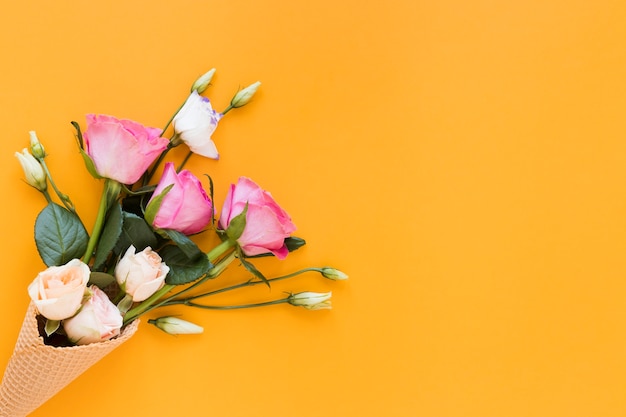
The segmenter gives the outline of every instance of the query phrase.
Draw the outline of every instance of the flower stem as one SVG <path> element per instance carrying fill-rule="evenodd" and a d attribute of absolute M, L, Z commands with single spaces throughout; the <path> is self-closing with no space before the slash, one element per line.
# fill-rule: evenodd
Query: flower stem
<path fill-rule="evenodd" d="M 44 158 L 38 158 L 38 159 L 52 187 L 59 198 L 66 208 L 72 213 L 76 214 L 75 208 L 69 197 L 65 194 L 60 191 L 56 185 L 48 168 Z"/>
<path fill-rule="evenodd" d="M 82 258 L 84 263 L 89 263 L 101 234 L 108 209 L 117 198 L 122 185 L 112 179 L 105 179 L 105 182 L 96 219 L 85 253 Z"/>
<path fill-rule="evenodd" d="M 184 167 L 192 155 L 194 153 L 191 151 L 189 151 L 181 163 L 177 170 L 177 173 L 181 173 L 180 172 Z"/>
<path fill-rule="evenodd" d="M 261 307 L 279 304 L 288 303 L 289 297 L 286 298 L 258 303 L 240 305 L 222 306 L 216 306 L 204 305 L 191 302 L 191 301 L 183 303 L 185 305 L 191 307 L 206 309 L 217 310 L 224 310 L 243 309 L 250 308 Z"/>
<path fill-rule="evenodd" d="M 223 241 L 218 245 L 207 253 L 207 257 L 212 264 L 236 244 L 229 239 Z"/>
<path fill-rule="evenodd" d="M 123 323 L 126 324 L 153 308 L 152 304 L 156 302 L 175 287 L 175 285 L 169 284 L 165 284 L 161 289 L 156 292 L 150 297 L 144 301 L 134 308 L 130 310 L 125 314 Z"/>
<path fill-rule="evenodd" d="M 235 258 L 235 253 L 231 252 L 228 256 L 224 258 L 219 262 L 202 278 L 190 286 L 169 297 L 162 299 L 166 294 L 176 287 L 177 285 L 167 284 L 150 297 L 134 308 L 128 311 L 124 317 L 124 324 L 125 324 L 152 310 L 163 306 L 174 298 L 179 296 L 201 285 L 208 280 L 216 277 L 223 272 L 226 268 Z M 228 240 L 221 243 L 207 254 L 208 259 L 212 263 L 234 246 L 233 242 Z"/>
<path fill-rule="evenodd" d="M 230 286 L 204 293 L 191 296 L 183 299 L 175 298 L 170 301 L 166 301 L 163 306 L 167 305 L 184 304 L 189 301 L 214 295 L 229 291 L 261 284 L 268 284 L 264 281 L 259 280 L 255 281 L 249 280 L 248 281 L 238 284 Z M 321 272 L 323 269 L 311 267 L 309 268 L 305 268 L 289 274 L 268 279 L 267 282 L 274 282 L 291 278 L 306 272 Z M 176 294 L 177 297 L 180 294 Z"/>

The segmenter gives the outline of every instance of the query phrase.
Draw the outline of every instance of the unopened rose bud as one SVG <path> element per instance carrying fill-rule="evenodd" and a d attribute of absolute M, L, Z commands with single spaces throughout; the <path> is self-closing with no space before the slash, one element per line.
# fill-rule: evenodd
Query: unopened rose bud
<path fill-rule="evenodd" d="M 247 104 L 251 99 L 258 89 L 261 83 L 258 81 L 249 86 L 237 92 L 231 101 L 231 107 L 236 108 L 241 107 Z"/>
<path fill-rule="evenodd" d="M 25 175 L 25 179 L 28 184 L 42 192 L 47 189 L 47 185 L 46 176 L 40 163 L 30 154 L 25 147 L 22 152 L 23 153 L 16 152 L 15 155 L 18 159 L 23 169 Z"/>
<path fill-rule="evenodd" d="M 40 159 L 45 158 L 46 154 L 45 155 L 45 150 L 43 146 L 38 139 L 35 131 L 29 131 L 30 139 L 30 150 L 35 158 Z"/>
<path fill-rule="evenodd" d="M 328 267 L 324 267 L 321 271 L 322 275 L 326 278 L 333 280 L 346 280 L 348 279 L 348 275 L 336 269 Z"/>
<path fill-rule="evenodd" d="M 173 335 L 182 334 L 198 334 L 203 333 L 203 328 L 193 323 L 174 317 L 168 316 L 148 320 L 148 324 L 149 323 L 154 325 L 165 332 Z"/>
<path fill-rule="evenodd" d="M 324 293 L 308 292 L 301 292 L 303 293 L 292 294 L 288 299 L 288 303 L 295 306 L 300 306 L 310 310 L 331 309 L 331 303 L 330 299 L 333 292 Z"/>
<path fill-rule="evenodd" d="M 191 88 L 191 92 L 196 91 L 200 94 L 204 92 L 208 87 L 217 69 L 213 68 L 198 78 L 193 84 Z"/>

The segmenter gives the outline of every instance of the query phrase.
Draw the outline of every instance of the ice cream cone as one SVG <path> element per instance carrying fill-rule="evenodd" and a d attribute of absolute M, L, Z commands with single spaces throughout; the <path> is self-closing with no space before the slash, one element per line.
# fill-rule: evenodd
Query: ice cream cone
<path fill-rule="evenodd" d="M 104 342 L 80 346 L 62 347 L 56 347 L 45 345 L 43 339 L 39 333 L 37 321 L 37 312 L 32 302 L 29 307 L 17 340 L 13 354 L 9 361 L 0 386 L 0 417 L 23 417 L 32 412 L 107 354 L 130 338 L 136 332 L 138 325 L 137 319 L 126 327 L 118 337 Z"/>

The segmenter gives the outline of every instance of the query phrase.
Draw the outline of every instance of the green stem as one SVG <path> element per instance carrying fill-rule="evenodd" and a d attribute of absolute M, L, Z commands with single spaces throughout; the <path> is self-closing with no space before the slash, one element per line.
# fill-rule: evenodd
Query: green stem
<path fill-rule="evenodd" d="M 126 324 L 153 308 L 152 304 L 156 302 L 176 286 L 171 284 L 165 284 L 161 289 L 156 292 L 150 297 L 144 301 L 134 308 L 130 310 L 125 314 L 123 323 Z"/>
<path fill-rule="evenodd" d="M 168 121 L 163 129 L 161 133 L 161 136 L 163 136 L 173 120 L 183 107 L 185 104 L 187 100 L 186 98 L 185 100 L 173 114 Z"/>
<path fill-rule="evenodd" d="M 69 197 L 65 194 L 60 191 L 56 185 L 48 168 L 44 158 L 38 158 L 38 162 L 39 161 L 52 187 L 59 198 L 66 208 L 73 213 L 76 214 L 75 208 Z M 45 197 L 49 199 L 49 196 Z"/>
<path fill-rule="evenodd" d="M 142 183 L 144 186 L 149 183 L 149 182 L 155 173 L 161 163 L 169 151 L 175 147 L 177 145 L 172 145 L 172 144 L 171 140 L 166 149 L 162 152 L 154 163 L 152 167 L 145 175 Z"/>
<path fill-rule="evenodd" d="M 229 239 L 223 241 L 218 245 L 207 253 L 207 257 L 212 264 L 236 244 Z"/>
<path fill-rule="evenodd" d="M 274 282 L 291 278 L 306 272 L 321 272 L 323 269 L 311 267 L 309 268 L 305 268 L 295 272 L 285 275 L 268 279 L 266 282 L 261 280 L 255 281 L 250 280 L 242 283 L 230 286 L 204 293 L 192 296 L 182 299 L 173 299 L 164 303 L 163 306 L 167 305 L 184 304 L 189 301 L 219 294 L 225 292 L 266 283 L 269 282 Z M 176 294 L 177 297 L 180 294 Z"/>
<path fill-rule="evenodd" d="M 231 252 L 228 256 L 223 259 L 217 264 L 202 278 L 190 286 L 167 298 L 159 300 L 173 289 L 177 285 L 167 284 L 154 294 L 134 308 L 128 311 L 124 317 L 124 324 L 125 324 L 152 310 L 162 306 L 173 299 L 201 285 L 208 280 L 214 278 L 224 271 L 228 265 L 235 259 L 235 253 Z M 235 245 L 228 240 L 221 243 L 207 254 L 209 261 L 213 263 L 231 248 Z"/>
<path fill-rule="evenodd" d="M 44 196 L 49 204 L 52 203 L 52 200 L 48 191 L 46 190 L 41 191 L 41 192 Z"/>
<path fill-rule="evenodd" d="M 110 179 L 105 179 L 105 182 L 95 223 L 90 237 L 88 243 L 87 248 L 83 257 L 83 262 L 88 264 L 93 254 L 94 250 L 97 244 L 101 234 L 108 209 L 117 197 L 121 188 L 121 185 L 115 181 Z"/>
<path fill-rule="evenodd" d="M 225 110 L 220 113 L 223 115 L 224 115 L 234 108 L 233 106 L 229 104 L 229 105 Z"/>
<path fill-rule="evenodd" d="M 288 303 L 289 297 L 281 299 L 258 303 L 240 305 L 226 306 L 213 306 L 205 305 L 189 302 L 184 303 L 184 305 L 191 307 L 206 309 L 217 310 L 224 310 L 243 309 L 250 308 L 261 307 L 279 304 Z"/>
<path fill-rule="evenodd" d="M 191 151 L 189 151 L 181 163 L 178 169 L 177 168 L 177 173 L 179 173 L 184 167 L 192 155 L 194 153 Z"/>

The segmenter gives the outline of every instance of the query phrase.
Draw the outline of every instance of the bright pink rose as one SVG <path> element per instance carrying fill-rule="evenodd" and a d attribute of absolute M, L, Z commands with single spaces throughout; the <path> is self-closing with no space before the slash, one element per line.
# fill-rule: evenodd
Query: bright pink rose
<path fill-rule="evenodd" d="M 116 336 L 120 333 L 120 329 L 123 323 L 123 319 L 117 307 L 111 302 L 106 294 L 96 286 L 92 285 L 89 289 L 91 296 L 83 305 L 80 311 L 73 317 L 63 321 L 63 327 L 67 335 L 69 340 L 76 344 L 81 345 L 104 341 Z"/>
<path fill-rule="evenodd" d="M 169 142 L 167 139 L 160 137 L 161 129 L 145 127 L 136 122 L 128 120 L 120 120 L 111 116 L 88 114 L 87 119 L 87 129 L 84 134 L 86 151 L 92 160 L 99 175 L 115 180 L 123 184 L 131 184 L 136 182 L 159 155 L 167 146 Z"/>
<path fill-rule="evenodd" d="M 77 312 L 80 307 L 82 300 L 90 275 L 90 269 L 86 264 L 77 259 L 74 259 L 64 265 L 60 266 L 52 266 L 41 272 L 38 275 L 28 288 L 28 292 L 38 311 L 41 315 L 51 320 L 62 320 L 72 316 Z"/>
<path fill-rule="evenodd" d="M 188 235 L 198 233 L 208 225 L 211 219 L 213 211 L 212 203 L 203 188 L 200 181 L 189 171 L 184 170 L 177 174 L 173 163 L 165 163 L 164 171 L 160 181 L 155 190 L 151 201 L 157 197 L 167 187 L 173 183 L 173 186 L 163 199 L 153 222 L 154 227 L 162 229 L 172 229 Z"/>
<path fill-rule="evenodd" d="M 243 211 L 247 202 L 248 208 L 246 216 L 246 226 L 238 242 L 245 254 L 251 256 L 270 252 L 280 259 L 284 259 L 289 252 L 283 241 L 296 229 L 289 216 L 274 200 L 270 193 L 263 190 L 251 180 L 245 177 L 241 177 L 236 185 L 231 185 L 224 203 L 219 224 L 221 229 L 227 229 L 232 219 Z"/>

